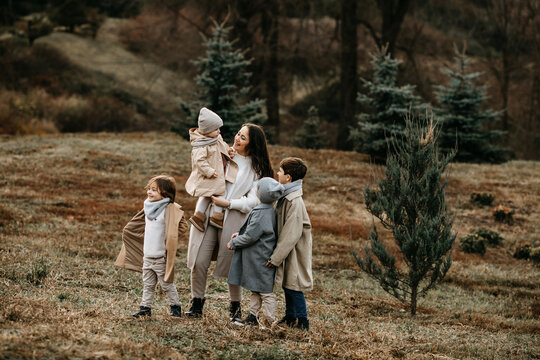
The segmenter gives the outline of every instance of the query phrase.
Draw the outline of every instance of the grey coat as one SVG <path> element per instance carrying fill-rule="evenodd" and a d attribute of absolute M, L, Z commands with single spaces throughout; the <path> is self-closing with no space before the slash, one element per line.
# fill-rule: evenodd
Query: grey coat
<path fill-rule="evenodd" d="M 252 291 L 264 293 L 272 293 L 276 269 L 266 267 L 265 264 L 270 258 L 275 247 L 277 238 L 276 219 L 276 215 L 272 204 L 260 204 L 252 210 L 241 227 L 238 236 L 230 241 L 231 246 L 235 251 L 233 257 L 228 279 L 229 284 L 240 285 L 244 288 Z"/>

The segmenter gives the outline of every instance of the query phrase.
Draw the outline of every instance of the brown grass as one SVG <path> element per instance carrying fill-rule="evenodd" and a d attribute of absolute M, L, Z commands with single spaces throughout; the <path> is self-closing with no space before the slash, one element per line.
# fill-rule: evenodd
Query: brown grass
<path fill-rule="evenodd" d="M 307 160 L 309 171 L 304 183 L 305 199 L 314 229 L 313 263 L 315 283 L 313 291 L 306 294 L 311 323 L 310 332 L 278 328 L 267 330 L 237 328 L 228 322 L 226 282 L 209 277 L 205 315 L 199 320 L 169 318 L 166 298 L 158 290 L 152 320 L 132 320 L 129 315 L 139 306 L 142 285 L 139 274 L 117 269 L 113 263 L 121 244 L 121 229 L 144 201 L 144 185 L 151 176 L 168 172 L 178 180 L 177 200 L 190 216 L 197 200 L 189 197 L 183 187 L 190 170 L 190 144 L 173 134 L 139 133 L 120 134 L 93 134 L 4 137 L 0 139 L 0 314 L 0 358 L 157 358 L 364 359 L 527 359 L 540 357 L 540 290 L 540 271 L 538 265 L 511 257 L 516 245 L 524 241 L 539 243 L 540 235 L 538 162 L 512 162 L 499 166 L 452 164 L 448 190 L 449 205 L 456 216 L 456 231 L 462 236 L 482 226 L 499 232 L 505 238 L 502 246 L 488 249 L 484 256 L 463 253 L 454 247 L 453 264 L 445 281 L 420 301 L 418 315 L 411 319 L 406 306 L 384 293 L 376 283 L 358 270 L 350 250 L 362 248 L 373 219 L 363 204 L 363 190 L 380 170 L 360 154 L 326 150 L 312 151 L 280 146 L 270 147 L 274 168 L 284 156 L 299 156 Z M 183 304 L 187 304 L 190 294 L 189 273 L 185 266 L 187 241 L 181 240 L 177 261 L 176 284 Z M 490 211 L 499 204 L 515 210 L 513 224 L 496 223 Z M 496 197 L 492 207 L 475 207 L 469 201 L 470 192 L 490 192 Z M 282 292 L 278 291 L 278 316 L 282 315 L 284 306 Z M 248 308 L 247 295 L 242 306 Z"/>

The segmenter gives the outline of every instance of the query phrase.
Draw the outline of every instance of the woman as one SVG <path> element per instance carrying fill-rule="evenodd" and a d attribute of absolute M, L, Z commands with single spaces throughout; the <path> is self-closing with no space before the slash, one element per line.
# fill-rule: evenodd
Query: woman
<path fill-rule="evenodd" d="M 204 303 L 208 270 L 211 260 L 217 261 L 214 273 L 215 277 L 228 278 L 233 252 L 227 249 L 227 244 L 233 233 L 238 232 L 245 217 L 258 203 L 256 192 L 257 183 L 260 178 L 274 176 L 269 157 L 265 135 L 262 127 L 249 123 L 243 125 L 235 137 L 233 148 L 236 153 L 233 160 L 238 166 L 238 171 L 234 182 L 227 182 L 225 196 L 212 197 L 213 205 L 223 207 L 225 211 L 222 231 L 212 226 L 205 226 L 205 232 L 198 231 L 191 225 L 186 266 L 191 269 L 191 278 L 192 304 L 190 310 L 184 313 L 189 316 L 201 316 Z M 242 290 L 239 285 L 229 285 L 230 303 L 230 317 L 232 321 L 240 319 L 241 315 L 240 303 Z M 210 218 L 207 213 L 206 219 Z"/>

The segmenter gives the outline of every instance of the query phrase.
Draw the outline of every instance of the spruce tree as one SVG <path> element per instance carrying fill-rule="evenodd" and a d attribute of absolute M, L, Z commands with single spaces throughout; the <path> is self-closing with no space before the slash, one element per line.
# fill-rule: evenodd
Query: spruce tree
<path fill-rule="evenodd" d="M 296 136 L 294 140 L 294 145 L 302 148 L 313 149 L 319 149 L 325 147 L 326 143 L 321 132 L 321 122 L 318 114 L 318 110 L 315 106 L 311 106 L 308 111 L 308 118 L 303 124 L 302 128 L 296 132 Z"/>
<path fill-rule="evenodd" d="M 447 86 L 439 85 L 436 94 L 441 107 L 437 112 L 441 121 L 441 134 L 439 139 L 441 151 L 445 153 L 451 152 L 457 146 L 457 152 L 455 160 L 463 162 L 486 162 L 497 163 L 504 162 L 508 151 L 494 145 L 494 141 L 498 139 L 504 134 L 500 131 L 490 131 L 483 129 L 483 125 L 495 123 L 503 112 L 488 109 L 482 111 L 481 106 L 487 99 L 486 86 L 475 87 L 474 83 L 481 74 L 477 72 L 468 72 L 469 59 L 465 54 L 465 47 L 462 53 L 455 47 L 455 69 L 444 68 L 443 72 L 451 78 Z"/>
<path fill-rule="evenodd" d="M 446 167 L 453 155 L 440 156 L 436 145 L 437 129 L 432 116 L 429 121 L 414 119 L 408 116 L 405 121 L 405 128 L 402 136 L 395 137 L 389 140 L 390 153 L 387 159 L 384 178 L 373 188 L 367 187 L 364 194 L 367 210 L 382 222 L 382 226 L 392 233 L 394 242 L 399 253 L 395 255 L 379 237 L 378 231 L 374 224 L 369 236 L 370 246 L 366 246 L 363 252 L 352 252 L 360 268 L 379 282 L 383 289 L 401 301 L 410 303 L 410 313 L 415 316 L 418 296 L 422 296 L 438 282 L 442 280 L 451 266 L 451 251 L 456 235 L 452 231 L 453 218 L 449 212 L 445 198 L 446 181 L 442 179 Z"/>
<path fill-rule="evenodd" d="M 211 37 L 205 41 L 206 57 L 199 58 L 195 63 L 199 69 L 199 74 L 195 79 L 198 86 L 196 100 L 189 104 L 183 103 L 181 105 L 187 116 L 188 127 L 196 126 L 200 108 L 204 106 L 217 113 L 223 120 L 224 124 L 220 131 L 225 141 L 230 141 L 243 123 L 249 122 L 261 124 L 266 118 L 262 112 L 263 100 L 257 99 L 245 102 L 244 101 L 250 89 L 249 82 L 251 75 L 247 70 L 252 61 L 245 58 L 244 52 L 234 48 L 234 41 L 229 41 L 229 33 L 230 29 L 216 23 Z M 186 136 L 186 127 L 180 123 L 172 129 Z"/>
<path fill-rule="evenodd" d="M 396 86 L 396 79 L 400 60 L 392 58 L 387 52 L 388 48 L 384 47 L 376 53 L 369 54 L 374 68 L 373 81 L 361 79 L 367 91 L 366 95 L 358 93 L 358 100 L 370 113 L 363 113 L 358 116 L 358 128 L 351 130 L 350 138 L 354 143 L 355 150 L 369 154 L 376 162 L 384 162 L 387 155 L 387 137 L 403 136 L 405 125 L 404 119 L 409 110 L 422 113 L 427 108 L 427 104 L 421 104 L 421 99 L 413 94 L 414 86 L 410 85 Z"/>

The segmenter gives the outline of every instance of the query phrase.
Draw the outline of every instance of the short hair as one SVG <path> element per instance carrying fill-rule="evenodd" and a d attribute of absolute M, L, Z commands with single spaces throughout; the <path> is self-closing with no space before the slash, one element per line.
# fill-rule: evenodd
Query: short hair
<path fill-rule="evenodd" d="M 298 179 L 303 179 L 307 172 L 307 167 L 302 159 L 294 157 L 287 157 L 281 161 L 279 166 L 284 170 L 284 174 L 290 175 L 293 181 L 300 180 Z"/>
<path fill-rule="evenodd" d="M 159 193 L 165 198 L 170 198 L 172 203 L 175 201 L 176 189 L 176 182 L 174 178 L 170 176 L 166 175 L 159 175 L 150 179 L 145 188 L 147 191 L 154 182 L 155 182 L 157 186 Z"/>

